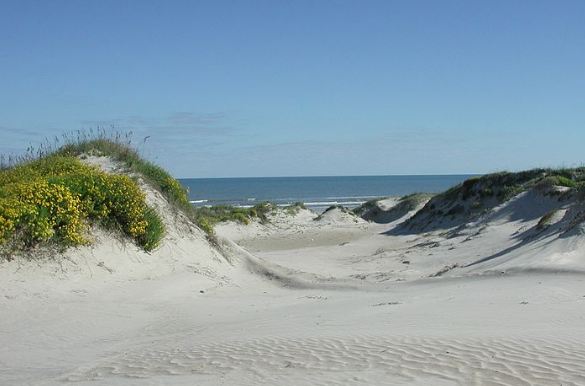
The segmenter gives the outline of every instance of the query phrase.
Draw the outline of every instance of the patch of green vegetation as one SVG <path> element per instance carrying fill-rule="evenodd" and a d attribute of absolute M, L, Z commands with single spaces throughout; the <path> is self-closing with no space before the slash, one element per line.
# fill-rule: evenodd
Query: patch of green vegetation
<path fill-rule="evenodd" d="M 558 211 L 558 209 L 553 209 L 542 216 L 538 223 L 537 222 L 536 228 L 540 230 L 544 229 L 550 225 L 553 217 Z"/>
<path fill-rule="evenodd" d="M 82 163 L 76 157 L 58 152 L 0 170 L 0 245 L 10 245 L 13 250 L 24 250 L 39 244 L 46 243 L 64 247 L 84 244 L 88 242 L 86 235 L 89 225 L 96 224 L 120 230 L 147 251 L 154 249 L 164 235 L 164 228 L 158 215 L 146 205 L 145 196 L 136 183 L 129 176 L 105 173 L 97 168 Z"/>
<path fill-rule="evenodd" d="M 145 220 L 147 221 L 147 225 L 144 233 L 138 240 L 140 245 L 143 245 L 145 250 L 148 251 L 154 250 L 160 243 L 165 233 L 165 228 L 163 223 L 160 217 L 153 208 L 148 207 L 145 211 Z"/>
<path fill-rule="evenodd" d="M 427 224 L 429 215 L 438 217 L 446 214 L 455 217 L 463 215 L 469 218 L 480 215 L 493 206 L 502 203 L 527 190 L 533 188 L 543 189 L 548 194 L 554 194 L 552 188 L 556 186 L 568 187 L 569 191 L 562 194 L 572 195 L 579 191 L 580 187 L 585 185 L 585 167 L 569 169 L 534 169 L 515 173 L 509 172 L 499 172 L 471 178 L 432 198 L 424 207 L 404 224 L 408 226 L 415 224 Z M 423 221 L 419 221 L 422 217 Z"/>
<path fill-rule="evenodd" d="M 545 178 L 538 183 L 540 185 L 549 187 L 556 186 L 560 186 L 564 187 L 573 188 L 577 187 L 578 182 L 570 178 L 560 175 L 552 175 L 554 176 L 549 176 Z"/>
<path fill-rule="evenodd" d="M 307 208 L 306 207 L 304 203 L 300 202 L 297 202 L 293 204 L 285 207 L 284 209 L 288 215 L 293 216 L 299 213 L 301 209 L 302 210 Z"/>
<path fill-rule="evenodd" d="M 435 195 L 426 193 L 414 193 L 401 197 L 399 204 L 405 205 L 403 207 L 409 211 L 415 209 L 424 202 L 427 201 Z"/>
<path fill-rule="evenodd" d="M 153 187 L 159 190 L 172 203 L 184 209 L 189 210 L 190 206 L 186 189 L 164 169 L 142 158 L 139 154 L 137 150 L 127 144 L 108 138 L 97 138 L 89 141 L 70 143 L 57 150 L 57 154 L 68 156 L 78 156 L 86 154 L 99 155 L 107 156 L 118 162 L 122 163 L 129 171 L 140 175 Z"/>
<path fill-rule="evenodd" d="M 467 200 L 472 197 L 477 197 L 484 199 L 492 197 L 496 197 L 499 202 L 503 202 L 520 193 L 538 184 L 550 186 L 562 186 L 572 188 L 577 187 L 580 183 L 585 182 L 585 168 L 577 168 L 573 169 L 536 169 L 514 173 L 510 172 L 500 172 L 471 178 L 439 195 L 436 199 L 442 199 L 450 201 L 457 199 Z"/>
<path fill-rule="evenodd" d="M 204 229 L 208 234 L 212 234 L 213 227 L 218 223 L 232 221 L 248 225 L 252 219 L 258 219 L 263 223 L 268 221 L 268 214 L 277 209 L 276 205 L 268 202 L 263 202 L 249 208 L 244 208 L 224 205 L 218 206 L 193 208 L 193 216 L 202 229 Z"/>
<path fill-rule="evenodd" d="M 429 200 L 434 195 L 426 193 L 413 193 L 401 197 L 398 201 L 395 206 L 386 211 L 379 208 L 378 203 L 385 198 L 372 199 L 366 202 L 360 206 L 352 210 L 355 215 L 359 216 L 368 221 L 379 221 L 375 220 L 379 215 L 384 214 L 387 222 L 390 219 L 396 219 L 417 208 L 423 203 Z"/>
<path fill-rule="evenodd" d="M 382 196 L 381 198 L 377 198 L 369 200 L 357 207 L 352 210 L 353 213 L 358 216 L 362 216 L 363 214 L 376 207 L 379 201 L 384 199 Z"/>
<path fill-rule="evenodd" d="M 324 214 L 336 209 L 338 209 L 345 213 L 352 214 L 350 215 L 356 216 L 356 213 L 348 208 L 338 204 L 336 205 L 332 205 L 330 206 L 326 209 L 319 215 L 312 220 L 317 221 L 318 221 L 322 219 Z"/>

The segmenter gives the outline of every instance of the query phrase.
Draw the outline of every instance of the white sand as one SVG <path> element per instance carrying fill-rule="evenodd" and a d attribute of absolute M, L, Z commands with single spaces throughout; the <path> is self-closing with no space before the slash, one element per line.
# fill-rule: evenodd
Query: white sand
<path fill-rule="evenodd" d="M 148 199 L 162 210 L 170 231 L 161 248 L 149 255 L 100 232 L 96 248 L 80 248 L 50 262 L 30 263 L 21 259 L 0 264 L 0 385 L 50 385 L 68 383 L 87 385 L 585 385 L 585 250 L 580 226 L 567 233 L 563 229 L 582 209 L 575 203 L 557 203 L 533 192 L 525 193 L 466 227 L 420 235 L 387 235 L 397 224 L 371 224 L 338 212 L 314 222 L 315 214 L 304 210 L 291 218 L 279 212 L 268 225 L 254 224 L 247 227 L 233 224 L 219 226 L 223 255 L 209 245 L 200 231 L 179 214 L 171 212 L 162 198 L 152 191 Z M 555 206 L 561 207 L 545 230 L 535 229 L 541 216 Z"/>

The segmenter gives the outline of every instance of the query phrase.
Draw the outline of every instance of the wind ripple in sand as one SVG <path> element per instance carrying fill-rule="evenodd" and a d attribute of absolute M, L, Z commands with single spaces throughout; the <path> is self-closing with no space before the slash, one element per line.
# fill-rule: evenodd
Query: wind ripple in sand
<path fill-rule="evenodd" d="M 448 339 L 355 337 L 351 338 L 310 338 L 298 339 L 268 338 L 217 344 L 203 344 L 195 347 L 125 353 L 109 360 L 98 367 L 79 369 L 66 377 L 65 381 L 76 382 L 106 380 L 112 377 L 141 378 L 175 375 L 188 375 L 201 378 L 200 384 L 210 381 L 234 382 L 238 384 L 300 384 L 323 385 L 360 384 L 507 385 L 585 385 L 585 347 L 582 342 L 523 339 Z"/>

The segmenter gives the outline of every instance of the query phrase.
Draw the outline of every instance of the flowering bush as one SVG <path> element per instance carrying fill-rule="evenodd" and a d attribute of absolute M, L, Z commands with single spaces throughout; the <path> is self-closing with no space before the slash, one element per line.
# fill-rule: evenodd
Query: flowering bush
<path fill-rule="evenodd" d="M 54 241 L 67 245 L 79 245 L 87 242 L 85 235 L 88 225 L 92 222 L 119 228 L 127 235 L 131 237 L 146 250 L 154 249 L 162 237 L 164 230 L 159 217 L 147 207 L 144 194 L 133 180 L 127 176 L 106 173 L 96 168 L 84 164 L 74 157 L 60 156 L 53 155 L 0 172 L 0 245 L 16 238 L 28 247 L 43 241 Z"/>

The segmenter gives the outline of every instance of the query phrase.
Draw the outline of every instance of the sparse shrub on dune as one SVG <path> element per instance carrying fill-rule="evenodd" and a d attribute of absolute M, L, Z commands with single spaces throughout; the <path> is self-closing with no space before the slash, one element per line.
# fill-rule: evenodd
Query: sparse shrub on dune
<path fill-rule="evenodd" d="M 536 226 L 537 229 L 542 230 L 549 226 L 554 216 L 558 211 L 558 209 L 553 209 L 542 216 Z"/>
<path fill-rule="evenodd" d="M 367 201 L 359 206 L 353 209 L 352 208 L 352 212 L 358 216 L 362 216 L 365 212 L 374 208 L 377 207 L 379 201 L 385 198 L 376 198 Z"/>
<path fill-rule="evenodd" d="M 247 225 L 251 220 L 256 219 L 263 223 L 268 222 L 268 214 L 276 210 L 277 206 L 269 202 L 263 202 L 249 208 L 243 208 L 226 205 L 222 205 L 210 207 L 205 207 L 193 208 L 193 215 L 195 220 L 201 228 L 205 230 L 209 234 L 213 234 L 213 227 L 218 223 L 232 221 Z"/>
<path fill-rule="evenodd" d="M 398 219 L 421 206 L 425 202 L 429 200 L 434 195 L 426 193 L 413 193 L 408 195 L 400 197 L 393 206 L 387 209 L 383 209 L 380 205 L 380 201 L 384 200 L 383 198 L 371 200 L 352 210 L 352 212 L 365 220 L 381 223 L 387 223 Z"/>
<path fill-rule="evenodd" d="M 299 213 L 301 210 L 306 209 L 306 207 L 304 203 L 300 202 L 297 202 L 284 208 L 285 209 L 287 214 L 293 216 Z"/>

